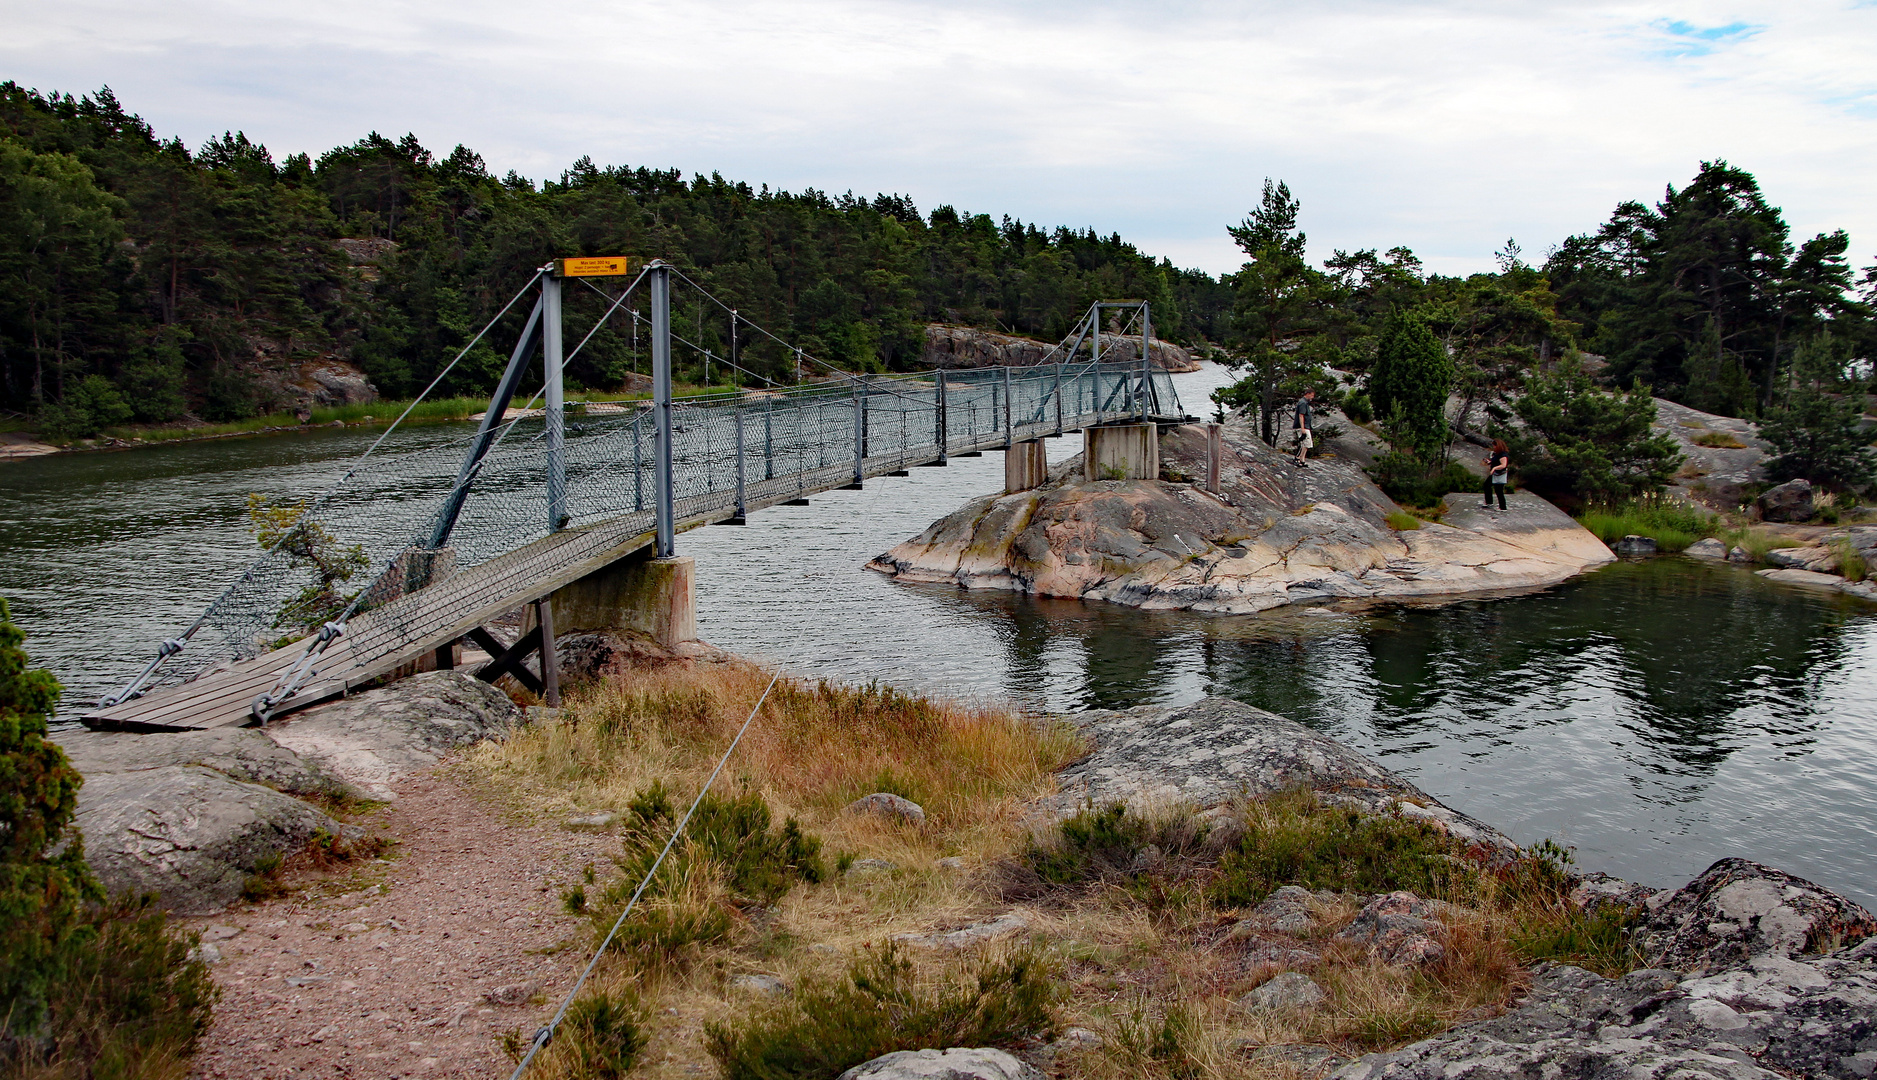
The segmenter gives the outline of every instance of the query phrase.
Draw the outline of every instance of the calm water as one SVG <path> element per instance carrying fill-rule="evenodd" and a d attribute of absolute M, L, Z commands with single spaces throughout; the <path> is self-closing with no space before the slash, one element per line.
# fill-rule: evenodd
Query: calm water
<path fill-rule="evenodd" d="M 701 634 L 713 643 L 803 672 L 1062 709 L 1187 701 L 1210 691 L 1297 718 L 1371 754 L 1446 801 L 1529 842 L 1547 836 L 1575 845 L 1584 866 L 1659 884 L 1677 884 L 1725 854 L 1759 858 L 1877 905 L 1877 609 L 1844 598 L 1772 586 L 1746 571 L 1673 559 L 1617 565 L 1551 591 L 1518 598 L 1358 613 L 1323 610 L 1240 617 L 1180 615 L 898 584 L 859 567 L 967 499 L 1001 486 L 1002 456 L 994 453 L 761 513 L 746 527 L 717 527 L 680 536 L 680 550 L 699 559 Z M 0 466 L 0 591 L 11 600 L 36 662 L 55 669 L 79 705 L 128 676 L 158 639 L 187 622 L 232 575 L 252 544 L 241 527 L 246 493 L 309 492 L 336 474 L 377 432 L 323 430 L 289 436 L 52 458 Z M 1192 412 L 1221 374 L 1211 369 L 1178 380 Z M 458 426 L 412 430 L 401 446 L 460 439 Z M 1080 449 L 1074 436 L 1050 443 L 1054 461 Z"/>

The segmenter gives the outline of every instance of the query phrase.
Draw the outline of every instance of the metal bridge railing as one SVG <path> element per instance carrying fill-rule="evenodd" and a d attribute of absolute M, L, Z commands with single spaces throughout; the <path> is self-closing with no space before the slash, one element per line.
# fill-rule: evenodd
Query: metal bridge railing
<path fill-rule="evenodd" d="M 610 534 L 655 529 L 658 505 L 657 402 L 630 402 L 571 409 L 558 425 L 538 412 L 428 447 L 370 454 L 302 514 L 295 537 L 260 556 L 189 630 L 186 650 L 174 638 L 115 702 L 246 660 L 307 634 L 342 609 L 361 618 L 347 648 L 353 656 L 436 629 L 407 624 L 398 597 L 448 575 L 518 551 L 564 528 L 613 521 Z M 1143 362 L 1064 362 L 1034 367 L 947 370 L 910 375 L 854 376 L 801 386 L 670 400 L 670 500 L 678 519 L 734 514 L 961 454 L 1129 418 L 1180 416 L 1180 400 L 1166 371 Z M 336 568 L 342 578 L 322 593 L 317 582 Z M 323 642 L 308 650 L 308 672 Z M 325 633 L 345 633 L 336 622 Z"/>

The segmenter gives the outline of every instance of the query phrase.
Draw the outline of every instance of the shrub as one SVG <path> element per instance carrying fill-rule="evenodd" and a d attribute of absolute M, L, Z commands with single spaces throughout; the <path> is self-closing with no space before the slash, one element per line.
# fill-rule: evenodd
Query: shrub
<path fill-rule="evenodd" d="M 82 837 L 70 825 L 82 779 L 57 746 L 47 741 L 46 713 L 55 705 L 60 688 L 47 672 L 27 669 L 21 630 L 9 621 L 7 604 L 0 598 L 0 1068 L 6 1075 L 139 1077 L 173 1074 L 207 1024 L 215 991 L 205 965 L 186 958 L 194 940 L 169 937 L 164 916 L 145 900 L 106 901 L 83 859 Z"/>
<path fill-rule="evenodd" d="M 1408 890 L 1427 897 L 1467 892 L 1476 885 L 1477 869 L 1465 858 L 1466 848 L 1430 823 L 1397 816 L 1366 815 L 1353 809 L 1325 805 L 1310 790 L 1297 790 L 1248 804 L 1250 818 L 1236 844 L 1225 852 L 1208 892 L 1216 902 L 1233 907 L 1257 903 L 1278 887 L 1289 884 L 1307 888 L 1369 893 Z"/>
<path fill-rule="evenodd" d="M 1456 492 L 1476 492 L 1481 489 L 1482 479 L 1470 473 L 1459 462 L 1447 461 L 1433 463 L 1396 451 L 1390 451 L 1377 460 L 1373 470 L 1375 481 L 1391 499 L 1406 507 L 1423 508 L 1442 506 L 1447 495 Z"/>
<path fill-rule="evenodd" d="M 555 1040 L 558 1055 L 564 1063 L 564 1074 L 576 1080 L 621 1080 L 633 1067 L 650 1038 L 643 1029 L 643 1019 L 636 1001 L 600 993 L 576 1001 L 569 1008 Z"/>
<path fill-rule="evenodd" d="M 1424 524 L 1421 519 L 1409 513 L 1398 511 L 1391 511 L 1386 516 L 1386 522 L 1389 527 L 1397 531 L 1411 531 L 1418 530 Z"/>
<path fill-rule="evenodd" d="M 1354 393 L 1343 399 L 1342 410 L 1347 418 L 1358 425 L 1367 425 L 1373 421 L 1374 415 L 1371 399 L 1366 393 Z"/>
<path fill-rule="evenodd" d="M 1209 845 L 1214 839 L 1212 828 L 1185 812 L 1149 817 L 1116 803 L 1103 807 L 1088 806 L 1039 834 L 1032 834 L 1021 858 L 1005 865 L 1004 895 L 1008 898 L 1038 896 L 1058 887 L 1127 880 L 1132 894 L 1157 909 L 1184 898 L 1158 880 L 1179 877 L 1196 865 L 1196 856 L 1217 854 Z M 1150 878 L 1157 879 L 1145 888 L 1134 888 Z"/>
<path fill-rule="evenodd" d="M 1010 1047 L 1051 1031 L 1050 1004 L 1055 996 L 1055 970 L 1030 951 L 1021 949 L 1001 959 L 986 959 L 966 979 L 948 978 L 926 988 L 917 984 L 912 964 L 890 943 L 854 961 L 844 979 L 829 984 L 805 979 L 788 1001 L 740 1023 L 707 1025 L 707 1049 L 721 1068 L 724 1080 L 785 1080 L 833 1077 L 858 1064 L 894 1051 L 949 1047 Z"/>
<path fill-rule="evenodd" d="M 89 375 L 69 386 L 60 401 L 48 403 L 40 410 L 40 422 L 46 433 L 56 438 L 76 439 L 94 436 L 103 428 L 124 423 L 132 418 L 135 412 L 116 386 L 101 375 Z"/>
<path fill-rule="evenodd" d="M 819 839 L 805 833 L 792 817 L 778 830 L 771 830 L 771 812 L 759 793 L 747 792 L 734 798 L 707 794 L 646 889 L 635 912 L 620 929 L 611 946 L 649 965 L 685 962 L 689 949 L 727 938 L 734 926 L 733 910 L 738 906 L 773 904 L 797 881 L 818 882 L 827 876 Z M 655 783 L 632 799 L 622 855 L 615 859 L 622 874 L 604 890 L 597 908 L 581 888 L 577 903 L 589 913 L 599 935 L 611 929 L 628 899 L 648 874 L 675 826 L 675 808 L 662 783 Z M 570 910 L 577 902 L 571 896 L 566 899 Z"/>

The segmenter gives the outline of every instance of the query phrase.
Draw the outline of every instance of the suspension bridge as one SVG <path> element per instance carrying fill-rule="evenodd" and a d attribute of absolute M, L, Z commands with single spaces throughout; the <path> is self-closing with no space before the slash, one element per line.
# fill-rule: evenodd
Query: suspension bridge
<path fill-rule="evenodd" d="M 1073 431 L 1126 433 L 1152 457 L 1153 425 L 1186 420 L 1168 375 L 1150 361 L 1151 310 L 1140 301 L 1095 303 L 1041 364 L 879 376 L 843 371 L 773 337 L 664 262 L 652 260 L 630 276 L 624 259 L 568 259 L 542 267 L 457 357 L 455 363 L 532 295 L 533 306 L 476 433 L 454 444 L 401 452 L 386 447 L 389 430 L 328 490 L 284 510 L 271 546 L 237 576 L 192 625 L 163 641 L 133 679 L 80 717 L 92 728 L 153 731 L 253 725 L 414 670 L 456 665 L 464 642 L 489 654 L 474 673 L 490 682 L 506 674 L 557 702 L 554 633 L 634 624 L 663 640 L 695 636 L 688 560 L 676 554 L 677 535 L 700 525 L 743 522 L 754 511 L 994 449 L 1004 449 L 1009 490 L 1041 484 L 1047 467 L 1039 439 Z M 672 334 L 673 283 L 692 288 L 730 315 L 732 329 L 769 337 L 795 356 L 797 384 L 781 385 L 718 357 L 753 385 L 735 392 L 673 398 L 672 342 L 707 350 Z M 562 370 L 606 321 L 626 309 L 638 323 L 637 301 L 648 305 L 653 392 L 649 401 L 568 407 Z M 599 291 L 607 305 L 572 353 L 564 350 L 563 290 L 571 285 Z M 528 615 L 519 641 L 492 634 L 491 623 L 520 609 Z M 523 408 L 512 404 L 538 352 L 541 389 Z M 625 276 L 632 282 L 615 297 L 594 281 Z M 802 364 L 821 366 L 827 375 L 801 382 Z M 358 576 L 370 583 L 347 596 L 340 586 Z"/>

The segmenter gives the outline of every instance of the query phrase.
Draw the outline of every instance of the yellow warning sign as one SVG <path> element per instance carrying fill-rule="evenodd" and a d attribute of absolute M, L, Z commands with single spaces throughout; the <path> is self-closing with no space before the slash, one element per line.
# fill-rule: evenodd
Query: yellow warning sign
<path fill-rule="evenodd" d="M 560 275 L 566 277 L 621 276 L 629 273 L 628 265 L 629 259 L 625 256 L 608 256 L 604 257 L 575 257 L 560 260 Z"/>

